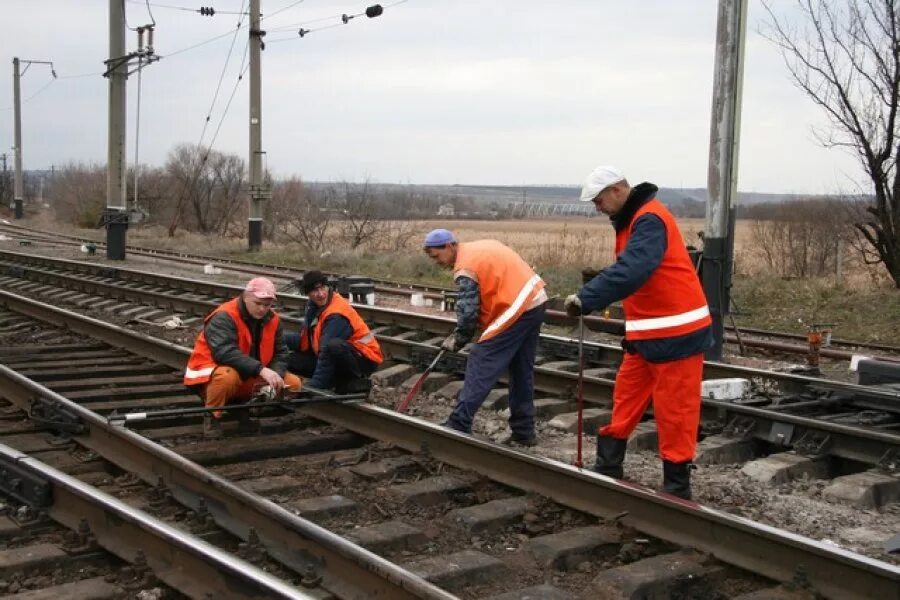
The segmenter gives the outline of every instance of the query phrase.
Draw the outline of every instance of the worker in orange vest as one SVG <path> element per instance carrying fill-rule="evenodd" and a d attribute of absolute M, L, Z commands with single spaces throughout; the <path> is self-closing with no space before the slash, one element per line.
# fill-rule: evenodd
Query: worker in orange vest
<path fill-rule="evenodd" d="M 468 354 L 463 386 L 454 409 L 444 426 L 470 434 L 474 416 L 501 375 L 509 373 L 509 422 L 511 434 L 504 442 L 532 446 L 536 444 L 533 391 L 535 353 L 548 298 L 545 289 L 545 283 L 515 251 L 496 240 L 487 240 L 459 243 L 454 235 L 446 229 L 436 229 L 427 234 L 424 244 L 426 254 L 438 264 L 453 271 L 458 290 L 456 306 L 457 322 L 454 332 L 440 345 L 446 351 L 457 352 L 474 338 L 478 329 L 480 334 Z"/>
<path fill-rule="evenodd" d="M 351 304 L 328 285 L 327 277 L 320 271 L 312 270 L 304 273 L 300 286 L 309 299 L 306 310 L 304 325 L 299 332 L 289 332 L 285 334 L 285 342 L 291 351 L 288 361 L 288 370 L 305 378 L 305 385 L 312 388 L 333 389 L 339 393 L 351 393 L 368 392 L 370 385 L 369 377 L 383 360 L 383 355 L 375 336 Z"/>
<path fill-rule="evenodd" d="M 625 314 L 624 358 L 616 376 L 611 422 L 598 430 L 595 472 L 622 479 L 627 439 L 639 422 L 652 398 L 663 467 L 663 491 L 687 499 L 691 498 L 690 473 L 695 453 L 699 422 L 704 351 L 713 345 L 711 318 L 703 290 L 674 217 L 656 197 L 657 187 L 649 182 L 631 186 L 617 167 L 601 166 L 590 173 L 583 186 L 580 200 L 593 202 L 597 211 L 608 215 L 616 232 L 616 262 L 602 271 L 565 300 L 566 311 L 573 316 L 603 309 L 615 301 L 622 300 Z"/>
<path fill-rule="evenodd" d="M 222 304 L 206 317 L 188 361 L 183 381 L 198 392 L 204 400 L 207 407 L 221 407 L 233 402 L 245 402 L 267 385 L 272 396 L 281 392 L 284 387 L 298 392 L 302 384 L 297 376 L 286 372 L 288 354 L 284 345 L 280 317 L 271 309 L 276 298 L 275 287 L 269 279 L 258 277 L 249 281 L 241 295 Z M 215 411 L 204 419 L 204 436 L 211 438 L 222 437 L 221 419 L 222 411 Z M 243 430 L 252 429 L 248 411 L 241 409 L 238 413 Z"/>

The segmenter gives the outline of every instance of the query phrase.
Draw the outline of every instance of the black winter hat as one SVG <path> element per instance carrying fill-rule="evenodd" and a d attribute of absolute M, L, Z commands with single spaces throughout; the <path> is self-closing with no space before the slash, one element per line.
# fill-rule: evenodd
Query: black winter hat
<path fill-rule="evenodd" d="M 305 272 L 301 281 L 301 288 L 303 293 L 307 294 L 313 290 L 318 284 L 327 284 L 327 276 L 319 270 L 314 270 Z"/>

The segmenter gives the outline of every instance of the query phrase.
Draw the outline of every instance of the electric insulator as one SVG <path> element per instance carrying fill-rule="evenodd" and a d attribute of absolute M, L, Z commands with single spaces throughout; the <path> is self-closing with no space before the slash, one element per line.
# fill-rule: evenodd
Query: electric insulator
<path fill-rule="evenodd" d="M 347 14 L 343 14 L 342 16 L 342 20 L 344 24 L 347 24 L 352 17 L 348 16 Z"/>
<path fill-rule="evenodd" d="M 376 4 L 371 6 L 366 9 L 365 13 L 368 18 L 373 18 L 379 16 L 383 14 L 383 8 L 380 4 Z"/>
<path fill-rule="evenodd" d="M 200 14 L 204 16 L 214 16 L 215 14 L 215 9 L 212 7 L 201 7 L 199 10 Z"/>
<path fill-rule="evenodd" d="M 302 28 L 300 28 L 298 32 L 299 37 L 303 38 L 303 37 L 310 31 Z"/>

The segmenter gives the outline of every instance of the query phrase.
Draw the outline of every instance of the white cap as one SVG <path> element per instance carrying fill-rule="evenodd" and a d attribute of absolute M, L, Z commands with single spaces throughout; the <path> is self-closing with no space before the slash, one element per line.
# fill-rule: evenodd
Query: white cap
<path fill-rule="evenodd" d="M 608 187 L 626 179 L 620 170 L 613 166 L 604 165 L 596 168 L 587 176 L 583 184 L 580 200 L 585 202 L 591 201 L 601 192 Z"/>

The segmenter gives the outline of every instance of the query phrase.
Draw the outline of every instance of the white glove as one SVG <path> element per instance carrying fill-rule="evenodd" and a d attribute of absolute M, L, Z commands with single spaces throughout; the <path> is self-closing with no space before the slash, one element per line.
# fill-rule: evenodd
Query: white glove
<path fill-rule="evenodd" d="M 456 352 L 458 348 L 457 339 L 455 334 L 451 334 L 442 342 L 440 347 L 444 350 L 451 352 Z"/>
<path fill-rule="evenodd" d="M 570 316 L 578 316 L 582 314 L 582 304 L 579 296 L 575 294 L 571 294 L 566 298 L 564 302 L 564 306 L 566 313 Z"/>

